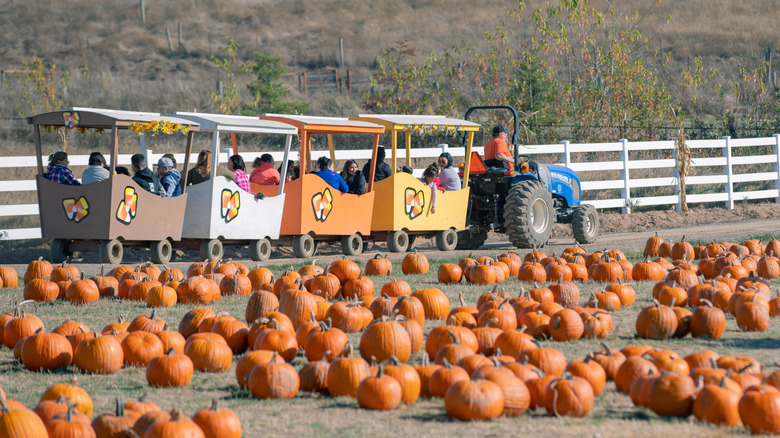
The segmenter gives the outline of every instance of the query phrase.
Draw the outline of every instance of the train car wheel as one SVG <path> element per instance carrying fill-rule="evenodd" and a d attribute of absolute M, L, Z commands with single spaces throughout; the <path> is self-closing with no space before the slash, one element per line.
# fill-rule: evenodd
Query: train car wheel
<path fill-rule="evenodd" d="M 254 261 L 264 261 L 269 259 L 271 255 L 272 250 L 272 246 L 270 240 L 266 238 L 258 240 L 251 241 L 249 245 L 250 258 Z"/>
<path fill-rule="evenodd" d="M 341 242 L 341 247 L 343 254 L 352 256 L 361 254 L 363 251 L 363 240 L 361 235 L 356 233 L 352 235 L 342 237 Z"/>
<path fill-rule="evenodd" d="M 69 240 L 61 239 L 53 239 L 51 246 L 51 257 L 53 263 L 61 263 L 67 261 L 69 257 L 72 253 L 68 250 Z"/>
<path fill-rule="evenodd" d="M 299 258 L 311 258 L 314 254 L 316 250 L 316 243 L 311 235 L 305 234 L 300 236 L 296 236 L 293 240 L 292 248 L 295 256 Z"/>
<path fill-rule="evenodd" d="M 150 257 L 153 262 L 157 264 L 164 264 L 169 263 L 172 257 L 172 247 L 171 243 L 168 239 L 164 239 L 160 241 L 152 242 L 150 249 Z"/>
<path fill-rule="evenodd" d="M 457 245 L 458 241 L 458 237 L 456 231 L 453 229 L 448 229 L 446 230 L 438 231 L 436 235 L 436 244 L 439 250 L 444 251 L 451 251 L 455 249 Z"/>
<path fill-rule="evenodd" d="M 202 260 L 205 261 L 219 260 L 223 258 L 224 252 L 222 242 L 218 239 L 213 239 L 211 240 L 205 240 L 201 243 L 200 254 Z"/>
<path fill-rule="evenodd" d="M 102 241 L 99 248 L 99 256 L 101 263 L 114 264 L 119 264 L 122 262 L 123 254 L 123 245 L 118 239 L 111 239 L 113 240 Z"/>
<path fill-rule="evenodd" d="M 410 244 L 410 239 L 408 234 L 403 230 L 398 231 L 390 232 L 388 236 L 388 243 L 387 241 L 388 249 L 392 252 L 406 252 Z"/>

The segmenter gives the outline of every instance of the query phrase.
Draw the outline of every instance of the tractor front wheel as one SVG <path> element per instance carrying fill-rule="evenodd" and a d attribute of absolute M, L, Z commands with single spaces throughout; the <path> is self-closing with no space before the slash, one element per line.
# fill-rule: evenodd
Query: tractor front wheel
<path fill-rule="evenodd" d="M 555 220 L 555 213 L 552 198 L 546 187 L 540 181 L 523 181 L 515 184 L 511 187 L 507 196 L 504 209 L 504 222 L 508 238 L 512 244 L 519 248 L 542 247 L 548 240 L 552 232 Z"/>

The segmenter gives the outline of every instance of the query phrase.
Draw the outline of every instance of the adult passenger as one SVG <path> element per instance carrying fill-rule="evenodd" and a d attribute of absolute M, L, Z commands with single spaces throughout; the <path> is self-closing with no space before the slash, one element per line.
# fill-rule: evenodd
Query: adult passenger
<path fill-rule="evenodd" d="M 201 183 L 210 179 L 211 177 L 211 151 L 205 149 L 200 151 L 195 167 L 188 171 L 187 185 L 192 185 Z M 217 165 L 217 175 L 225 177 L 231 181 L 235 180 L 235 174 L 222 165 Z"/>
<path fill-rule="evenodd" d="M 44 174 L 44 178 L 61 184 L 72 185 L 81 185 L 81 183 L 76 179 L 71 170 L 67 167 L 69 163 L 67 152 L 58 151 L 49 156 L 49 163 L 46 171 Z"/>
<path fill-rule="evenodd" d="M 311 174 L 317 175 L 333 188 L 337 189 L 343 193 L 349 193 L 349 188 L 344 179 L 337 173 L 333 169 L 333 161 L 327 157 L 320 157 L 317 162 L 317 164 L 320 170 Z M 359 214 L 359 212 L 354 212 L 355 214 Z"/>
<path fill-rule="evenodd" d="M 157 177 L 155 184 L 155 188 L 160 195 L 164 197 L 174 197 L 182 194 L 182 189 L 179 178 L 180 174 L 173 167 L 173 163 L 171 159 L 166 157 L 162 157 L 158 160 Z"/>
<path fill-rule="evenodd" d="M 366 193 L 366 181 L 364 175 L 359 171 L 358 163 L 354 160 L 347 160 L 340 175 L 346 182 L 349 189 L 349 193 L 360 195 Z"/>
<path fill-rule="evenodd" d="M 446 191 L 455 191 L 461 189 L 461 181 L 457 172 L 452 166 L 453 159 L 450 153 L 444 152 L 438 157 L 439 172 L 438 176 L 440 189 Z"/>
<path fill-rule="evenodd" d="M 274 161 L 272 155 L 266 153 L 255 159 L 253 163 L 254 168 L 250 176 L 250 182 L 255 184 L 264 185 L 278 185 L 280 181 L 280 174 L 274 167 Z"/>
<path fill-rule="evenodd" d="M 151 170 L 147 166 L 146 159 L 143 154 L 138 153 L 131 156 L 131 164 L 134 174 L 132 178 L 140 187 L 149 192 L 157 194 L 155 186 L 156 186 L 155 182 L 157 179 Z"/>
<path fill-rule="evenodd" d="M 386 155 L 384 147 L 380 146 L 378 148 L 377 154 L 376 171 L 374 181 L 380 181 L 391 176 L 392 170 L 388 164 L 384 162 Z M 364 166 L 362 170 L 363 175 L 368 182 L 370 178 L 371 163 L 371 159 Z"/>
<path fill-rule="evenodd" d="M 106 168 L 106 160 L 100 152 L 94 152 L 89 155 L 88 163 L 89 167 L 85 169 L 82 175 L 82 183 L 83 185 L 94 183 L 108 179 L 110 175 L 108 170 Z"/>

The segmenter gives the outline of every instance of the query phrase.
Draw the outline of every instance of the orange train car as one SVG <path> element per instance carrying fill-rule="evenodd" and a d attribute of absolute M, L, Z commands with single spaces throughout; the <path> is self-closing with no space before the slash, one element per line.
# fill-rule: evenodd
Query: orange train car
<path fill-rule="evenodd" d="M 318 117 L 298 115 L 264 114 L 260 119 L 282 122 L 297 127 L 302 142 L 299 157 L 300 177 L 286 184 L 284 188 L 285 200 L 279 244 L 291 244 L 296 257 L 310 258 L 315 253 L 318 242 L 328 241 L 341 243 L 342 252 L 347 255 L 356 255 L 363 251 L 363 237 L 370 234 L 375 195 L 373 181 L 374 169 L 367 184 L 366 193 L 362 195 L 343 193 L 327 184 L 323 179 L 311 173 L 312 135 L 327 135 L 331 159 L 335 162 L 334 135 L 364 134 L 373 135 L 372 160 L 376 160 L 379 136 L 385 131 L 384 127 L 377 124 L 332 117 Z M 276 196 L 278 187 L 252 184 L 252 191 L 267 196 Z"/>

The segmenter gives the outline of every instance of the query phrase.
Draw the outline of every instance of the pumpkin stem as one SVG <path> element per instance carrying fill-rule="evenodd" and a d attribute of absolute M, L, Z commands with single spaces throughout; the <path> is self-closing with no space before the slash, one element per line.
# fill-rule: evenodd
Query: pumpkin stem
<path fill-rule="evenodd" d="M 115 411 L 116 417 L 123 417 L 124 415 L 124 408 L 121 397 L 116 395 L 115 399 L 116 407 Z"/>
<path fill-rule="evenodd" d="M 456 335 L 448 328 L 445 328 L 446 332 L 451 336 L 453 340 L 453 344 L 460 344 L 460 342 Z"/>

